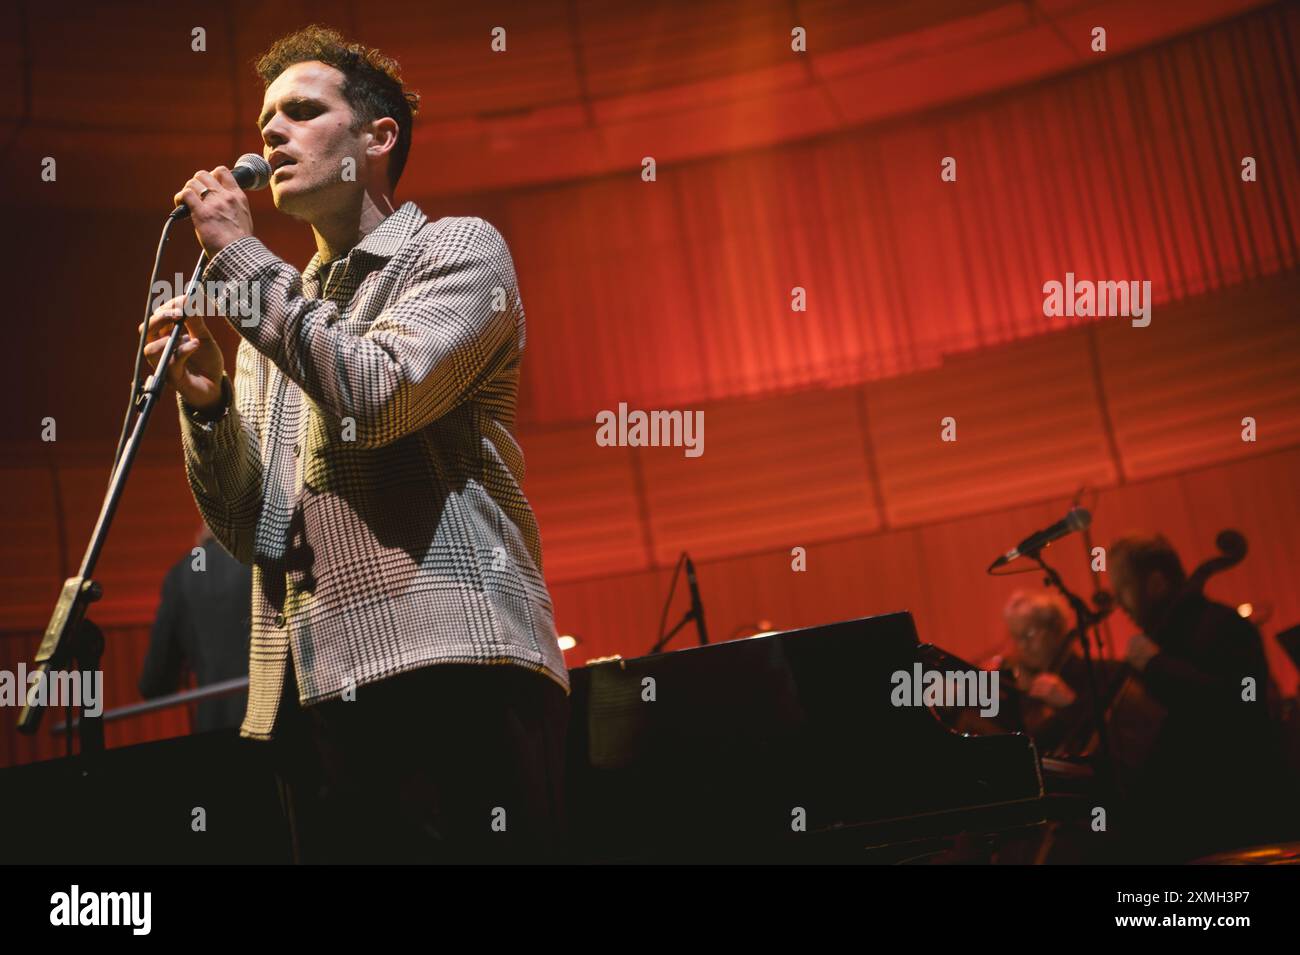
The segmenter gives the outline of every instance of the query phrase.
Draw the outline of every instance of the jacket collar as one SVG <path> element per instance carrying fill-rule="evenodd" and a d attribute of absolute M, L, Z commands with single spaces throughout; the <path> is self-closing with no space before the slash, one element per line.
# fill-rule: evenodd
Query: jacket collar
<path fill-rule="evenodd" d="M 385 218 L 343 257 L 334 261 L 339 261 L 355 253 L 382 259 L 389 259 L 428 221 L 427 217 L 413 201 L 407 201 Z M 312 258 L 303 273 L 304 279 L 314 279 L 321 268 L 321 257 L 318 251 Z"/>

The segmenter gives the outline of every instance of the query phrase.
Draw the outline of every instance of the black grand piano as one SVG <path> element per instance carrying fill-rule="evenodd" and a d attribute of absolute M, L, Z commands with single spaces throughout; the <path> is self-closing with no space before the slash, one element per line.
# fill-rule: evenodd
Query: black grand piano
<path fill-rule="evenodd" d="M 892 675 L 928 658 L 909 613 L 897 613 L 582 667 L 571 671 L 573 689 L 568 778 L 571 836 L 579 858 L 604 861 L 974 861 L 970 844 L 1020 834 L 1032 845 L 1045 825 L 1071 811 L 1068 794 L 1050 798 L 1032 741 L 1025 734 L 967 735 L 952 731 L 932 708 L 892 705 Z"/>
<path fill-rule="evenodd" d="M 808 862 L 999 861 L 1030 861 L 1043 829 L 1076 809 L 1068 793 L 1052 794 L 1031 740 L 1022 734 L 966 735 L 953 731 L 932 708 L 892 705 L 892 674 L 926 658 L 909 613 L 892 614 L 573 668 L 567 780 L 570 859 L 583 862 Z M 270 862 L 289 860 L 272 775 L 258 745 L 225 730 L 0 771 L 3 861 Z M 175 811 L 202 804 L 213 838 L 177 839 Z M 32 810 L 40 805 L 77 807 L 54 829 L 29 826 Z"/>

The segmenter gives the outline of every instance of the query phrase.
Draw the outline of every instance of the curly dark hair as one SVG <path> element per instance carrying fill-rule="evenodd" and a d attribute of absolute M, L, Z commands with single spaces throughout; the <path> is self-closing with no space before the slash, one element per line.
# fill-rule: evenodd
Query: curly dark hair
<path fill-rule="evenodd" d="M 419 95 L 404 88 L 396 61 L 377 50 L 349 42 L 337 30 L 314 24 L 278 39 L 255 63 L 256 72 L 266 88 L 290 66 L 300 62 L 319 61 L 337 69 L 345 76 L 342 91 L 356 118 L 356 129 L 362 124 L 385 116 L 394 119 L 399 128 L 396 144 L 390 154 L 388 173 L 390 186 L 395 188 L 405 166 L 411 143 L 413 119 L 419 108 Z"/>

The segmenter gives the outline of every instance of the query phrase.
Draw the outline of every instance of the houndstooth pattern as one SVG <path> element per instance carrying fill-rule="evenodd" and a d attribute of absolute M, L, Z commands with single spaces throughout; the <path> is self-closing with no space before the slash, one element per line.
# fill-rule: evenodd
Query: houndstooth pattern
<path fill-rule="evenodd" d="M 570 689 L 543 574 L 539 529 L 522 489 L 525 460 L 512 432 L 526 324 L 510 251 L 497 229 L 478 217 L 445 217 L 433 222 L 408 201 L 324 271 L 317 253 L 301 275 L 250 235 L 227 246 L 208 264 L 204 282 L 258 283 L 259 322 L 227 318 L 240 335 L 230 411 L 213 426 L 197 425 L 178 394 L 186 471 L 198 508 L 223 547 L 254 568 L 249 700 L 241 736 L 271 739 L 290 653 L 296 674 L 300 704 L 309 705 L 403 672 L 438 663 L 517 665 L 542 673 Z"/>

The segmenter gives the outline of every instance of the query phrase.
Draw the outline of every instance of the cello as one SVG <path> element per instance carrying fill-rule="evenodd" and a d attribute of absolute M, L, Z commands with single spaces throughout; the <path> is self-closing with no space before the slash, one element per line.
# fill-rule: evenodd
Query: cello
<path fill-rule="evenodd" d="M 1102 690 L 1102 698 L 1105 703 L 1104 717 L 1115 763 L 1120 770 L 1132 772 L 1144 764 L 1159 736 L 1168 712 L 1144 689 L 1139 672 L 1127 663 L 1118 663 L 1118 679 L 1111 690 Z M 1248 546 L 1245 536 L 1235 530 L 1225 529 L 1218 534 L 1215 543 L 1219 553 L 1205 560 L 1196 567 L 1166 606 L 1159 622 L 1147 635 L 1157 646 L 1163 646 L 1169 638 L 1171 624 L 1190 599 L 1203 595 L 1205 585 L 1212 576 L 1237 565 L 1246 557 Z M 1087 733 L 1086 742 L 1077 735 L 1065 737 L 1080 739 L 1081 745 L 1076 755 L 1089 756 L 1097 752 L 1098 736 L 1095 727 L 1083 726 Z"/>

